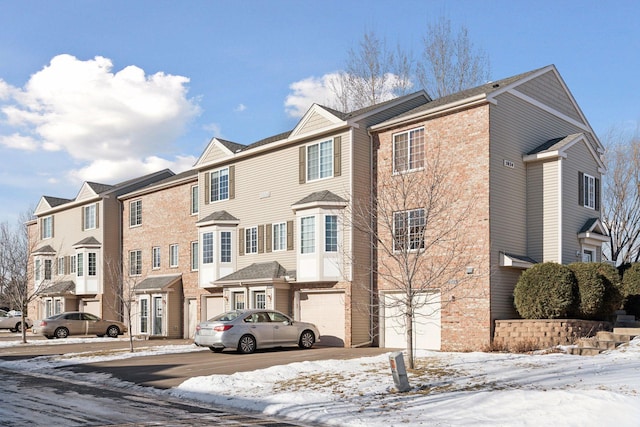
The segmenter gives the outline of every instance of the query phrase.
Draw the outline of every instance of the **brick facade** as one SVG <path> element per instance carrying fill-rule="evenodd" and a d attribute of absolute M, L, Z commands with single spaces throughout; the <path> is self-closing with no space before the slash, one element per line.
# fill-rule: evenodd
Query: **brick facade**
<path fill-rule="evenodd" d="M 503 347 L 509 349 L 513 349 L 519 346 L 533 347 L 541 349 L 559 345 L 572 345 L 580 338 L 594 336 L 599 331 L 611 331 L 611 323 L 600 321 L 593 321 L 574 319 L 544 319 L 542 320 L 496 320 L 494 343 L 497 347 Z"/>

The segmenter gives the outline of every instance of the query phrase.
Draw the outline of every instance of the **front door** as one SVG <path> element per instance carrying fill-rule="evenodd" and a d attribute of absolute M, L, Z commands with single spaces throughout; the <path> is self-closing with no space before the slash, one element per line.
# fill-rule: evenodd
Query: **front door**
<path fill-rule="evenodd" d="M 162 335 L 163 331 L 162 329 L 163 319 L 163 314 L 162 297 L 158 296 L 153 297 L 153 335 Z"/>

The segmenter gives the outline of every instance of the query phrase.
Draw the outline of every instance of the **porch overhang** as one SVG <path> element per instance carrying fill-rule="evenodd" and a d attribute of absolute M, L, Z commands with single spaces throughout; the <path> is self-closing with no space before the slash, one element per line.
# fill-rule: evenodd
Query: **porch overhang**
<path fill-rule="evenodd" d="M 504 252 L 500 252 L 500 266 L 504 267 L 508 267 L 522 269 L 527 269 L 531 267 L 535 264 L 537 264 L 537 261 L 527 256 L 513 254 Z"/>

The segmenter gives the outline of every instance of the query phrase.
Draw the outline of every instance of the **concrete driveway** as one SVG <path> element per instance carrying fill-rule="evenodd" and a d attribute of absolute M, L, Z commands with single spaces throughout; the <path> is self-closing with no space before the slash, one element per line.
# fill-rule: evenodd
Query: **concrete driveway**
<path fill-rule="evenodd" d="M 177 386 L 190 377 L 218 374 L 229 374 L 266 368 L 271 366 L 304 361 L 334 359 L 349 359 L 383 354 L 394 350 L 370 347 L 364 348 L 342 348 L 317 346 L 308 350 L 303 350 L 293 347 L 289 348 L 265 350 L 246 355 L 230 351 L 214 353 L 205 348 L 201 349 L 194 346 L 195 352 L 175 354 L 163 354 L 72 366 L 64 369 L 79 372 L 103 372 L 123 380 L 157 388 L 168 388 Z M 0 359 L 11 360 L 30 358 L 43 355 L 63 354 L 85 352 L 105 352 L 129 349 L 129 340 L 121 340 L 110 341 L 98 340 L 94 342 L 71 344 L 61 344 L 59 340 L 54 340 L 48 345 L 23 345 L 0 348 Z M 193 340 L 149 340 L 147 341 L 134 341 L 134 350 L 142 347 L 172 345 L 193 345 Z M 28 341 L 41 340 L 41 337 L 29 336 Z M 2 333 L 0 341 L 9 339 Z"/>

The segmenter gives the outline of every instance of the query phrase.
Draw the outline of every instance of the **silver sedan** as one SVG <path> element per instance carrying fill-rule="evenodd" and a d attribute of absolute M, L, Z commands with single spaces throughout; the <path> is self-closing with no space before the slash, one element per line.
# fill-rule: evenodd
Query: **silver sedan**
<path fill-rule="evenodd" d="M 80 312 L 75 312 L 66 312 L 58 314 L 36 322 L 31 329 L 33 333 L 45 336 L 47 338 L 65 338 L 70 335 L 90 335 L 94 334 L 101 337 L 106 335 L 115 338 L 127 332 L 127 327 L 122 322 L 102 319 L 90 313 Z"/>
<path fill-rule="evenodd" d="M 22 313 L 18 312 L 7 312 L 3 310 L 0 310 L 0 329 L 8 329 L 12 332 L 21 332 L 23 324 L 21 317 Z M 25 317 L 25 322 L 27 330 L 32 325 L 32 321 Z"/>
<path fill-rule="evenodd" d="M 215 352 L 220 352 L 226 348 L 236 349 L 242 353 L 251 353 L 258 349 L 297 345 L 301 348 L 306 349 L 311 348 L 318 339 L 319 332 L 316 326 L 310 323 L 295 321 L 279 311 L 253 309 L 255 310 L 237 310 L 224 313 L 199 324 L 196 329 L 195 344 L 199 346 L 208 347 Z"/>

